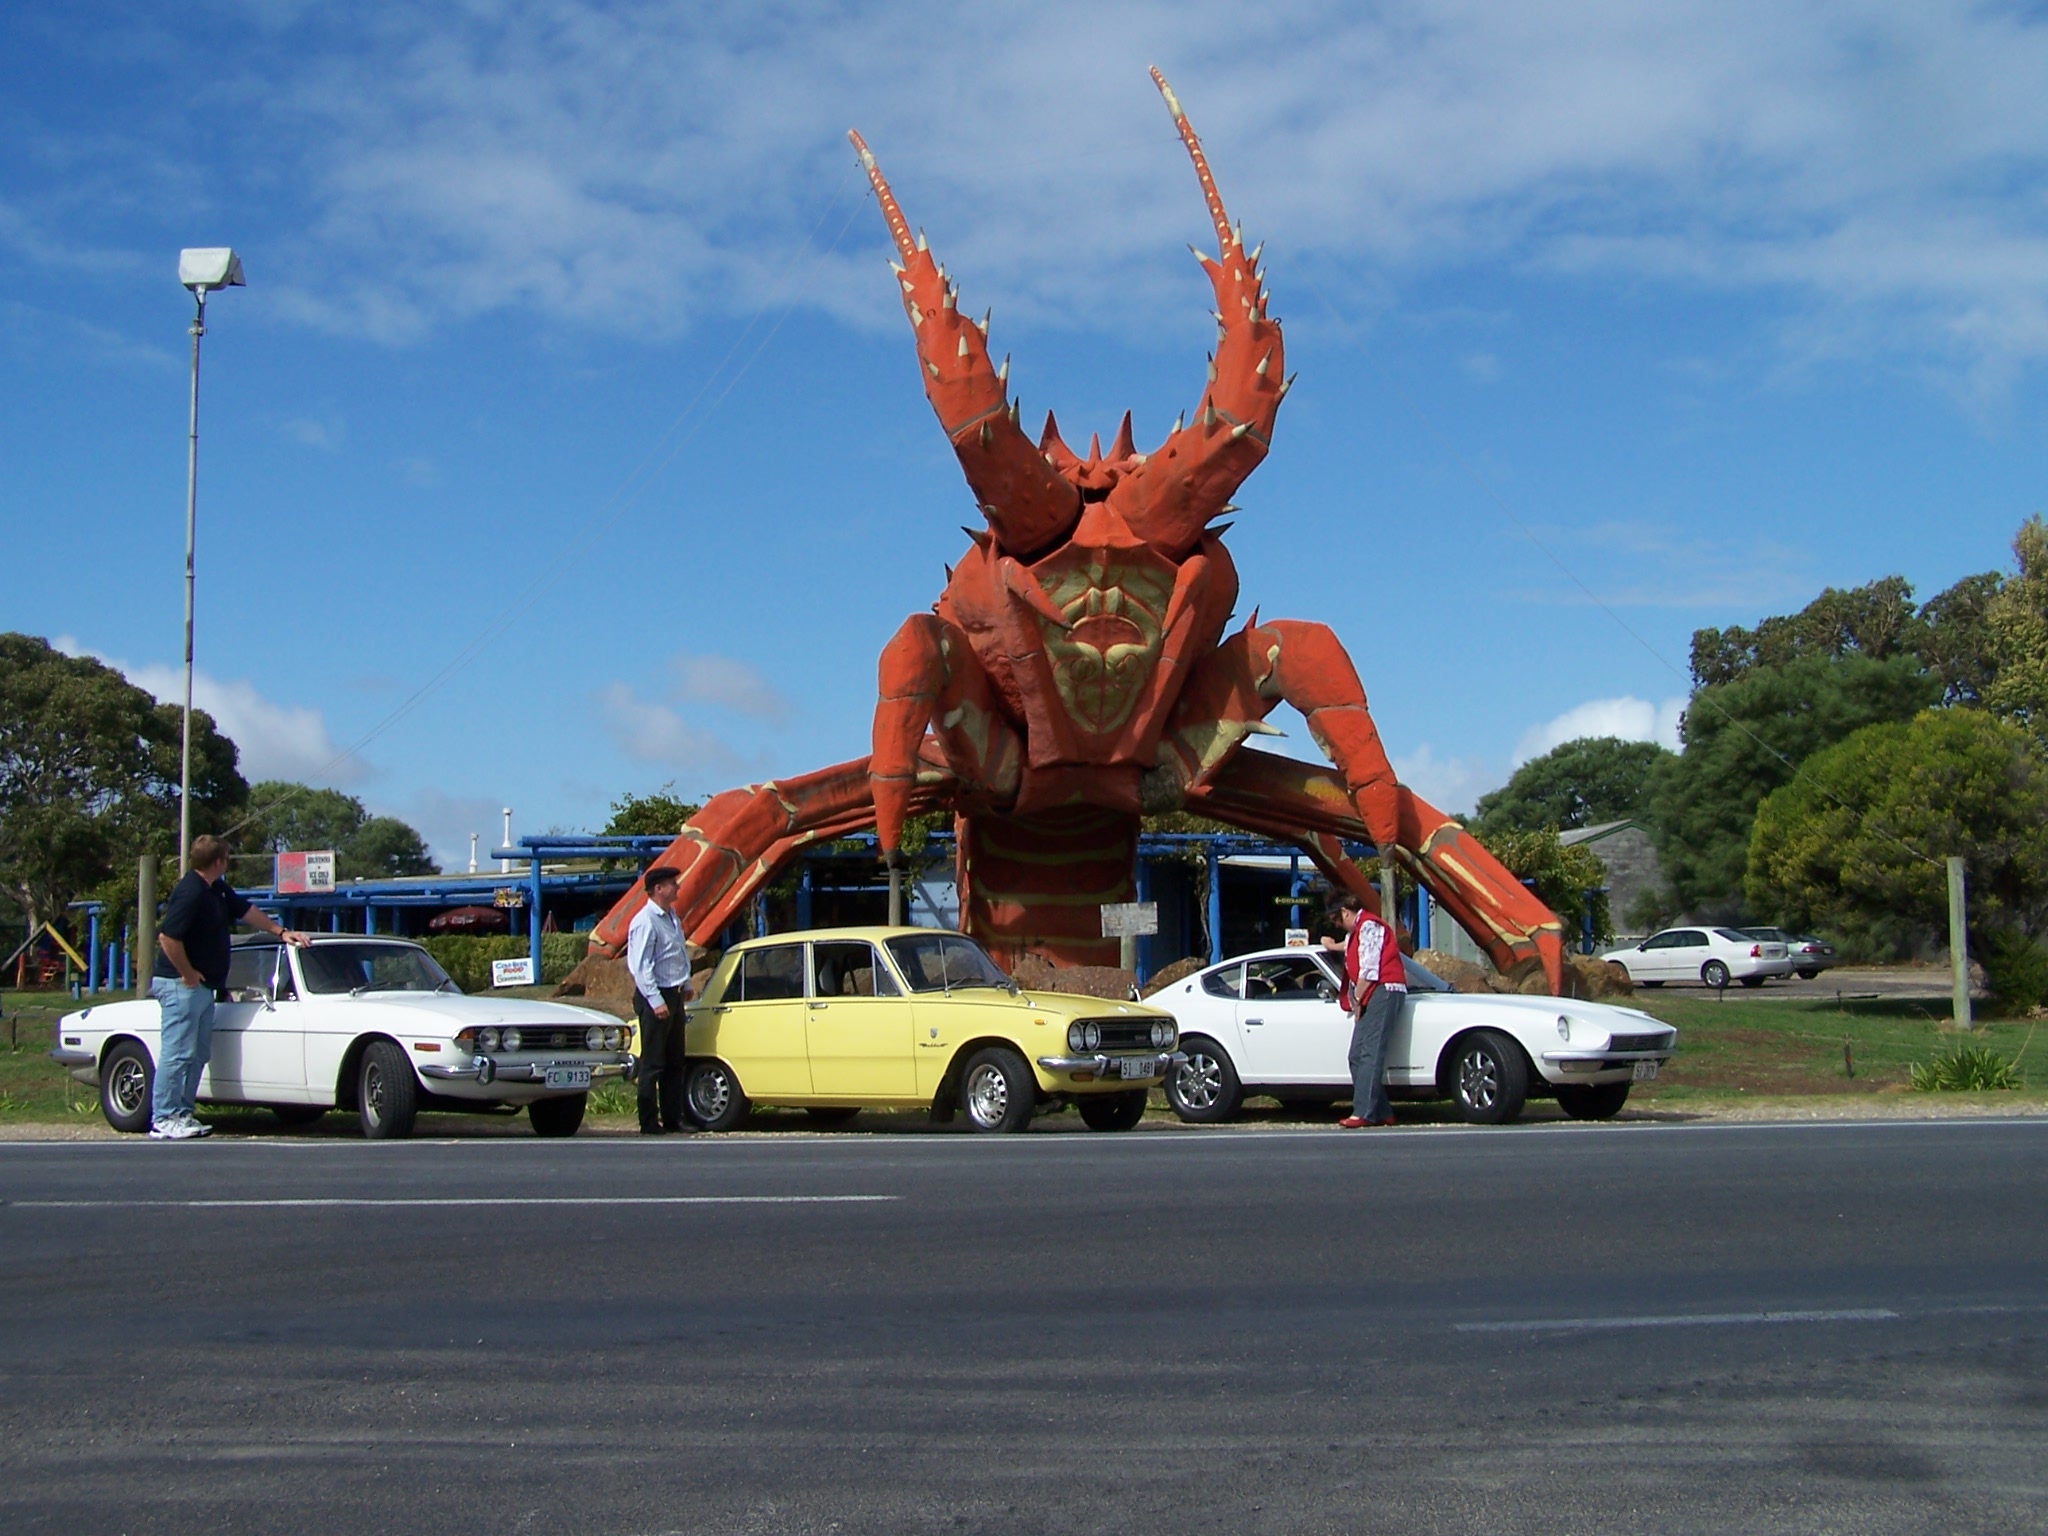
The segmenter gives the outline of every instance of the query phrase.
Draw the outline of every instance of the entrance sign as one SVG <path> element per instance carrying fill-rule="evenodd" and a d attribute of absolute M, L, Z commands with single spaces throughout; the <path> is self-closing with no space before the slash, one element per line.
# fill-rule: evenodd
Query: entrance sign
<path fill-rule="evenodd" d="M 335 866 L 336 856 L 334 849 L 315 851 L 281 852 L 275 855 L 274 888 L 278 894 L 333 892 L 336 884 Z"/>
<path fill-rule="evenodd" d="M 1131 937 L 1156 934 L 1159 930 L 1158 921 L 1158 907 L 1156 902 L 1104 904 L 1100 908 L 1103 937 Z"/>

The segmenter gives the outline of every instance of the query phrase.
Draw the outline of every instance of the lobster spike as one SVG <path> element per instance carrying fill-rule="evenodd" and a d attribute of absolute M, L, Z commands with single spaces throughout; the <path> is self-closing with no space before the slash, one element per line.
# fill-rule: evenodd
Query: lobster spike
<path fill-rule="evenodd" d="M 1177 433 L 1183 429 L 1185 424 L 1185 412 L 1183 411 L 1177 414 L 1174 425 L 1173 431 Z"/>
<path fill-rule="evenodd" d="M 1248 261 L 1251 265 L 1256 266 L 1263 250 L 1263 240 L 1249 253 Z"/>
<path fill-rule="evenodd" d="M 1243 438 L 1252 428 L 1252 422 L 1245 422 L 1239 424 L 1231 429 L 1230 436 L 1234 439 Z"/>
<path fill-rule="evenodd" d="M 907 269 L 895 260 L 892 259 L 887 262 L 890 270 L 900 279 L 906 275 Z"/>
<path fill-rule="evenodd" d="M 1007 353 L 997 371 L 998 381 L 1006 383 L 1010 365 L 1010 357 Z"/>
<path fill-rule="evenodd" d="M 1110 451 L 1111 460 L 1122 461 L 1135 456 L 1132 417 L 1128 410 L 1124 413 Z"/>
<path fill-rule="evenodd" d="M 989 422 L 985 421 L 980 424 L 979 435 L 980 446 L 984 449 L 989 448 L 992 442 L 992 428 Z"/>
<path fill-rule="evenodd" d="M 928 242 L 924 231 L 920 228 L 916 236 L 915 249 L 920 252 L 928 252 Z"/>
<path fill-rule="evenodd" d="M 964 332 L 959 339 L 957 349 L 957 356 L 963 358 L 971 356 L 968 340 Z"/>
<path fill-rule="evenodd" d="M 1267 375 L 1272 358 L 1272 353 L 1270 349 L 1256 366 L 1255 373 L 1262 378 Z"/>
<path fill-rule="evenodd" d="M 992 316 L 992 309 L 985 311 L 984 315 L 978 323 L 978 327 L 984 339 L 988 338 Z"/>

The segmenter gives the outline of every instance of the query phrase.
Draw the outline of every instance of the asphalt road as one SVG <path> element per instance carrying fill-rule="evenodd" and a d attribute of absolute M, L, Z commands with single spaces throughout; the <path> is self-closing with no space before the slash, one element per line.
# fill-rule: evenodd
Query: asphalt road
<path fill-rule="evenodd" d="M 0 1530 L 23 1532 L 1016 1532 L 2012 1531 L 2048 1528 L 2048 1123 L 1984 1121 L 1730 1127 L 1558 1126 L 1498 1130 L 534 1141 L 18 1144 L 0 1147 Z"/>

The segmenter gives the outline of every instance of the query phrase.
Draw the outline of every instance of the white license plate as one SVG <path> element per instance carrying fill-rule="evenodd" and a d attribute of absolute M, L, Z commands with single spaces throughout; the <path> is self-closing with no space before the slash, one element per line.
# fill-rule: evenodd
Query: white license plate
<path fill-rule="evenodd" d="M 1125 1058 L 1120 1061 L 1120 1076 L 1124 1079 L 1145 1079 L 1156 1075 L 1157 1069 L 1156 1061 L 1151 1058 Z"/>
<path fill-rule="evenodd" d="M 1640 1060 L 1634 1063 L 1632 1080 L 1636 1082 L 1654 1081 L 1658 1075 L 1660 1063 L 1654 1060 Z"/>
<path fill-rule="evenodd" d="M 592 1081 L 592 1072 L 590 1066 L 554 1066 L 546 1069 L 545 1086 L 550 1089 L 588 1089 Z"/>

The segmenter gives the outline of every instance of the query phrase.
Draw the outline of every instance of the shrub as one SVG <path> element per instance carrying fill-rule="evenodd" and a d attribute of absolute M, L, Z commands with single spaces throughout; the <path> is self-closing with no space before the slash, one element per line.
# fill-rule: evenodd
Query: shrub
<path fill-rule="evenodd" d="M 530 953 L 527 937 L 504 935 L 430 935 L 418 940 L 464 992 L 488 991 L 491 987 L 491 964 L 492 960 L 520 958 Z M 585 934 L 542 934 L 541 939 L 541 983 L 559 982 L 586 957 L 588 940 Z"/>
<path fill-rule="evenodd" d="M 1979 959 L 1984 969 L 1989 989 L 1995 1001 L 2008 1011 L 2020 1014 L 2048 1002 L 2048 949 L 2015 930 L 2002 930 L 1992 934 L 1983 944 Z"/>
<path fill-rule="evenodd" d="M 2008 1090 L 2020 1088 L 2024 1081 L 2015 1064 L 1985 1046 L 1961 1044 L 1928 1062 L 1913 1064 L 1910 1069 L 1912 1088 L 1921 1091 L 1967 1091 Z"/>

